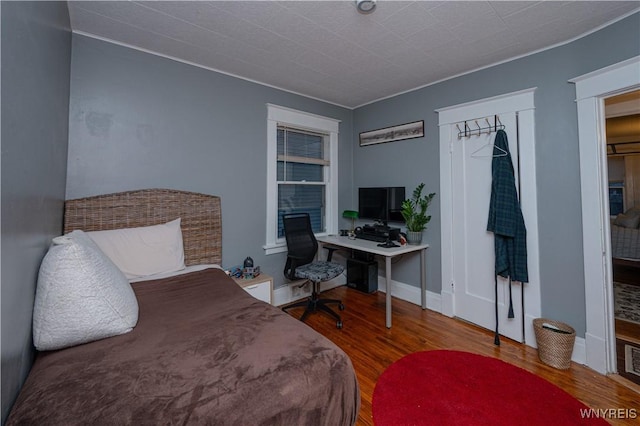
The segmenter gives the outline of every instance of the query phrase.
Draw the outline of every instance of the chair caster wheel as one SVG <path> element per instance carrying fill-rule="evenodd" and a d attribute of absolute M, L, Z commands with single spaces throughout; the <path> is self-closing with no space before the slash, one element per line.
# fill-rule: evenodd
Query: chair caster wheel
<path fill-rule="evenodd" d="M 340 320 L 336 322 L 336 325 L 338 329 L 342 329 L 343 328 L 343 324 L 341 320 Z"/>
<path fill-rule="evenodd" d="M 340 311 L 344 311 L 345 307 L 341 302 L 338 307 Z"/>

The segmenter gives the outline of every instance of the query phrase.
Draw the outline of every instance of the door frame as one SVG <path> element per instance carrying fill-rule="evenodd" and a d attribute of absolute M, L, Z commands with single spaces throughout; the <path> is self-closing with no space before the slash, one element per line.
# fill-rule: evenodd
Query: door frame
<path fill-rule="evenodd" d="M 640 55 L 632 58 L 569 80 L 575 84 L 578 119 L 578 132 L 580 159 L 585 289 L 586 327 L 585 339 L 586 365 L 603 374 L 616 372 L 615 339 L 610 232 L 608 196 L 608 188 L 604 102 L 605 98 L 640 87 Z"/>
<path fill-rule="evenodd" d="M 453 279 L 454 260 L 453 241 L 453 182 L 452 151 L 455 135 L 451 126 L 464 121 L 496 114 L 498 115 L 517 111 L 521 118 L 518 130 L 523 139 L 532 143 L 519 143 L 520 179 L 521 207 L 527 228 L 527 242 L 529 283 L 523 285 L 524 309 L 524 338 L 527 345 L 535 347 L 535 334 L 532 320 L 541 316 L 538 225 L 537 190 L 535 155 L 535 139 L 534 94 L 536 87 L 447 107 L 435 110 L 439 114 L 440 190 L 441 236 L 442 253 L 441 257 L 442 279 L 442 313 L 450 317 L 456 314 Z"/>

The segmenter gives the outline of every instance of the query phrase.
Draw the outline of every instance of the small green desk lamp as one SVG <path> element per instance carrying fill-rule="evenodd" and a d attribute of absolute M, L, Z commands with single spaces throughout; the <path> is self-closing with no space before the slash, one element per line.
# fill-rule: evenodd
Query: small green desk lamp
<path fill-rule="evenodd" d="M 350 232 L 354 232 L 355 225 L 355 221 L 358 217 L 358 211 L 349 210 L 345 210 L 342 215 L 345 218 L 351 219 L 351 227 Z"/>

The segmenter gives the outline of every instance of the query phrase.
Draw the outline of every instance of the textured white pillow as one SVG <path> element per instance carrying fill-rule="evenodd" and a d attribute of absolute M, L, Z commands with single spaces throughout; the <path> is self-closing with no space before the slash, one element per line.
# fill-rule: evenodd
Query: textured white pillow
<path fill-rule="evenodd" d="M 122 273 L 82 231 L 74 231 L 66 235 L 54 238 L 53 242 L 40 267 L 33 314 L 33 337 L 35 348 L 41 351 L 58 349 L 129 332 L 136 325 L 138 318 L 138 307 L 137 300 L 130 284 Z"/>
<path fill-rule="evenodd" d="M 636 215 L 625 213 L 619 213 L 614 220 L 614 224 L 622 227 L 634 229 L 640 225 L 640 213 Z"/>
<path fill-rule="evenodd" d="M 88 232 L 87 234 L 125 275 L 128 279 L 132 279 L 150 275 L 177 271 L 185 268 L 183 242 L 180 224 L 182 219 L 178 218 L 168 223 L 146 227 L 128 228 L 113 230 Z"/>

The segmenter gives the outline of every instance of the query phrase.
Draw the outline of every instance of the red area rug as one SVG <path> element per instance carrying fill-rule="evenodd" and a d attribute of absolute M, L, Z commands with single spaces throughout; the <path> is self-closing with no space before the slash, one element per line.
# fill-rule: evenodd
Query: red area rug
<path fill-rule="evenodd" d="M 589 412 L 592 418 L 582 418 L 589 408 L 569 394 L 551 383 L 524 370 L 497 359 L 459 351 L 438 350 L 413 353 L 397 361 L 385 370 L 379 379 L 374 390 L 372 406 L 374 425 L 381 426 L 422 425 L 510 425 L 553 425 L 608 424 L 603 419 L 595 417 L 597 412 Z"/>

